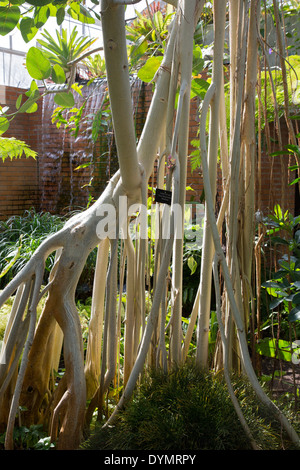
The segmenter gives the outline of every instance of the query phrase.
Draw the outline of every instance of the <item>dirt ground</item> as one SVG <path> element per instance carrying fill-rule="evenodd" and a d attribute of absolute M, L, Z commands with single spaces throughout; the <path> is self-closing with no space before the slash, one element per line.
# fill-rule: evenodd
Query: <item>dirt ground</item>
<path fill-rule="evenodd" d="M 278 395 L 289 392 L 294 393 L 296 387 L 300 391 L 300 364 L 295 364 L 292 368 L 290 362 L 264 358 L 262 362 L 262 374 L 272 376 L 273 378 L 268 384 L 275 396 Z M 278 374 L 280 371 L 280 375 Z"/>

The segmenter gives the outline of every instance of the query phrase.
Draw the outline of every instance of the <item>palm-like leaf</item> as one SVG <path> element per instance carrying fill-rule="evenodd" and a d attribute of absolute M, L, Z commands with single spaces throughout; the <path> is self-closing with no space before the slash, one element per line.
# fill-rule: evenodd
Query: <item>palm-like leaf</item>
<path fill-rule="evenodd" d="M 71 68 L 68 64 L 72 61 L 79 58 L 95 41 L 97 39 L 82 37 L 77 38 L 78 32 L 75 26 L 68 39 L 67 29 L 63 29 L 61 34 L 57 29 L 56 31 L 57 41 L 55 41 L 48 31 L 44 30 L 42 34 L 45 40 L 41 39 L 37 40 L 42 47 L 44 53 L 52 64 L 57 64 L 61 66 L 65 72 L 65 73 L 70 72 Z"/>

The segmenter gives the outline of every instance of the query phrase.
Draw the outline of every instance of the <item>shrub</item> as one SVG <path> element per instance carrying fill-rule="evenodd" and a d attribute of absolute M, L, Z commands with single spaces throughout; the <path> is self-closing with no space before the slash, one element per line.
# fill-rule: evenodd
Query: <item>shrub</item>
<path fill-rule="evenodd" d="M 199 450 L 234 450 L 251 449 L 249 442 L 238 419 L 227 391 L 227 387 L 221 375 L 206 371 L 201 371 L 193 366 L 187 365 L 165 376 L 161 371 L 153 372 L 145 377 L 139 389 L 125 410 L 121 411 L 115 426 L 103 429 L 97 425 L 90 437 L 83 445 L 82 449 L 123 450 L 162 450 L 166 451 Z M 256 440 L 264 450 L 281 448 L 281 430 L 276 428 L 276 423 L 272 423 L 267 414 L 256 401 L 254 394 L 248 385 L 241 379 L 237 379 L 235 386 L 244 414 Z"/>
<path fill-rule="evenodd" d="M 53 215 L 49 213 L 39 213 L 34 209 L 24 211 L 24 214 L 12 216 L 6 221 L 0 221 L 0 232 L 1 236 L 0 245 L 0 288 L 3 288 L 22 268 L 32 256 L 34 252 L 45 238 L 52 233 L 56 232 L 63 226 L 65 219 L 57 215 Z M 46 272 L 50 272 L 54 259 L 54 254 L 49 256 L 46 262 Z"/>

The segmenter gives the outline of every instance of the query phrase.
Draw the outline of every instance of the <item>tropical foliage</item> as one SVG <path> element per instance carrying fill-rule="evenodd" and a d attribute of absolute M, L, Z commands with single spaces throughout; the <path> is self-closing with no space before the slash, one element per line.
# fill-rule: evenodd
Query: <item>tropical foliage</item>
<path fill-rule="evenodd" d="M 38 422 L 47 423 L 51 442 L 56 442 L 58 449 L 79 448 L 86 425 L 92 427 L 96 410 L 100 421 L 108 411 L 101 432 L 113 437 L 119 423 L 124 430 L 123 407 L 133 410 L 127 417 L 129 442 L 120 442 L 126 447 L 136 446 L 133 430 L 138 432 L 146 447 L 155 446 L 149 424 L 161 425 L 165 448 L 177 448 L 192 423 L 200 433 L 194 442 L 192 434 L 184 444 L 209 448 L 204 436 L 209 435 L 216 448 L 238 448 L 230 431 L 234 408 L 240 426 L 252 448 L 260 448 L 261 438 L 244 406 L 245 395 L 238 393 L 231 371 L 245 372 L 260 401 L 260 416 L 266 408 L 279 429 L 284 431 L 294 446 L 300 445 L 297 428 L 267 395 L 254 370 L 250 351 L 263 354 L 263 340 L 284 350 L 286 338 L 261 335 L 260 311 L 256 310 L 261 293 L 259 253 L 266 236 L 277 235 L 271 230 L 288 229 L 289 238 L 280 241 L 289 251 L 263 287 L 272 298 L 271 311 L 283 306 L 286 319 L 294 328 L 290 328 L 290 353 L 299 322 L 298 281 L 299 219 L 288 215 L 284 206 L 265 223 L 256 221 L 256 185 L 254 176 L 258 158 L 257 137 L 261 146 L 261 127 L 256 125 L 269 108 L 260 104 L 273 99 L 274 112 L 281 106 L 291 142 L 289 157 L 297 158 L 297 138 L 290 115 L 290 100 L 296 85 L 289 88 L 279 18 L 279 3 L 273 0 L 271 11 L 276 26 L 282 81 L 277 85 L 283 100 L 279 103 L 274 86 L 274 70 L 260 74 L 266 50 L 261 46 L 260 7 L 270 8 L 270 2 L 231 0 L 228 14 L 226 1 L 214 0 L 211 16 L 205 7 L 204 21 L 213 24 L 213 48 L 209 51 L 200 43 L 199 24 L 203 3 L 198 0 L 180 0 L 176 12 L 168 8 L 166 16 L 154 10 L 148 19 L 141 15 L 125 32 L 124 7 L 108 0 L 101 0 L 101 15 L 109 100 L 104 104 L 114 126 L 119 168 L 98 200 L 84 211 L 71 217 L 61 228 L 42 240 L 21 270 L 13 277 L 0 294 L 1 306 L 16 294 L 9 326 L 3 340 L 3 357 L 10 352 L 10 360 L 1 363 L 0 422 L 6 429 L 5 448 L 13 449 L 15 418 L 19 412 L 28 430 Z M 25 65 L 33 80 L 29 90 L 18 99 L 17 113 L 34 112 L 44 93 L 49 93 L 48 78 L 61 86 L 53 101 L 58 105 L 53 118 L 59 125 L 75 123 L 75 136 L 80 132 L 80 122 L 85 103 L 76 110 L 73 92 L 78 93 L 84 101 L 81 86 L 71 80 L 66 84 L 64 66 L 70 64 L 66 49 L 58 65 L 52 54 L 56 48 L 48 33 L 44 33 L 48 41 L 47 49 L 29 48 Z M 199 140 L 192 142 L 198 152 L 192 156 L 201 159 L 205 204 L 201 258 L 194 250 L 186 250 L 184 237 L 176 237 L 180 224 L 184 227 L 190 97 L 197 97 L 200 107 Z M 28 21 L 37 29 L 51 13 L 60 25 L 66 12 L 76 19 L 91 23 L 91 13 L 81 4 L 32 0 L 25 19 L 20 8 L 23 2 L 5 3 L 0 7 L 0 34 L 8 34 L 18 24 L 26 37 L 33 33 Z M 157 187 L 173 197 L 157 215 L 157 226 L 160 230 L 170 223 L 169 237 L 143 236 L 144 207 L 147 221 L 148 183 L 157 167 Z M 153 85 L 153 98 L 140 139 L 137 143 L 134 125 L 129 70 L 137 72 L 140 79 Z M 96 255 L 91 303 L 83 328 L 79 318 L 80 306 L 76 305 L 76 288 L 91 252 Z M 207 376 L 200 379 L 175 376 L 179 365 L 192 355 L 198 370 L 213 365 L 217 380 L 222 371 L 226 385 L 226 401 Z M 141 388 L 132 401 L 137 385 L 148 369 L 162 370 L 160 391 L 152 376 L 154 389 Z M 23 242 L 18 231 L 12 244 L 18 243 L 18 250 L 5 253 L 6 261 L 2 271 L 6 276 L 19 259 Z M 95 115 L 93 139 L 104 127 L 102 109 Z M 216 207 L 218 162 L 222 176 L 222 199 L 220 207 Z M 0 129 L 5 133 L 13 116 L 6 111 L 1 114 Z M 37 313 L 42 290 L 48 296 L 36 328 Z M 183 273 L 188 273 L 190 280 L 197 274 L 198 282 L 183 289 Z M 110 228 L 109 210 L 118 216 L 118 231 Z M 226 20 L 230 22 L 229 33 L 230 46 L 224 55 Z M 191 408 L 179 395 L 183 389 L 193 398 Z M 183 305 L 193 297 L 190 314 L 183 318 Z M 45 281 L 45 266 L 49 258 L 53 260 L 49 276 Z M 129 67 L 126 35 L 136 43 L 129 47 L 131 63 Z M 168 407 L 172 389 L 177 393 L 170 412 Z M 225 75 L 224 60 L 230 62 L 230 76 Z M 44 82 L 45 91 L 41 94 L 36 81 Z M 265 93 L 253 85 L 263 82 Z M 278 448 L 277 439 L 265 446 Z M 120 230 L 129 237 L 116 239 Z M 203 405 L 198 410 L 195 404 L 201 397 Z M 203 393 L 200 385 L 211 384 Z M 277 113 L 274 119 L 277 125 L 281 115 Z M 174 218 L 177 207 L 183 211 Z M 267 77 L 271 85 L 271 94 L 267 87 Z M 56 374 L 61 366 L 62 378 Z"/>
<path fill-rule="evenodd" d="M 45 29 L 42 35 L 45 40 L 39 39 L 38 42 L 42 47 L 43 54 L 50 62 L 53 66 L 58 65 L 63 69 L 65 74 L 71 71 L 72 66 L 71 62 L 81 57 L 83 53 L 87 51 L 95 41 L 97 39 L 82 37 L 78 37 L 78 32 L 75 26 L 70 34 L 69 39 L 66 28 L 61 31 L 56 30 L 56 42 L 50 33 Z M 56 70 L 54 66 L 52 70 Z"/>
<path fill-rule="evenodd" d="M 37 154 L 34 150 L 30 149 L 28 145 L 24 142 L 14 138 L 8 138 L 0 137 L 0 157 L 3 161 L 7 158 L 13 159 L 14 158 L 19 158 L 23 156 L 27 158 L 31 157 L 36 159 Z"/>

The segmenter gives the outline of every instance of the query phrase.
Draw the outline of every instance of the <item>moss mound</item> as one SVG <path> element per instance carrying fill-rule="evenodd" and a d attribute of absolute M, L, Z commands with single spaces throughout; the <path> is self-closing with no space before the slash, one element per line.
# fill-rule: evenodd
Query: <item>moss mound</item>
<path fill-rule="evenodd" d="M 121 413 L 115 426 L 104 430 L 98 425 L 82 447 L 86 450 L 96 449 L 109 450 L 162 450 L 166 451 L 199 450 L 246 450 L 252 448 L 238 419 L 229 396 L 226 384 L 220 374 L 216 375 L 208 371 L 201 371 L 192 366 L 185 366 L 166 376 L 160 371 L 156 371 L 146 376 L 142 384 L 128 406 Z M 280 427 L 269 418 L 266 410 L 262 409 L 250 387 L 240 378 L 235 381 L 234 386 L 248 424 L 256 440 L 263 449 L 281 449 L 283 444 Z"/>

